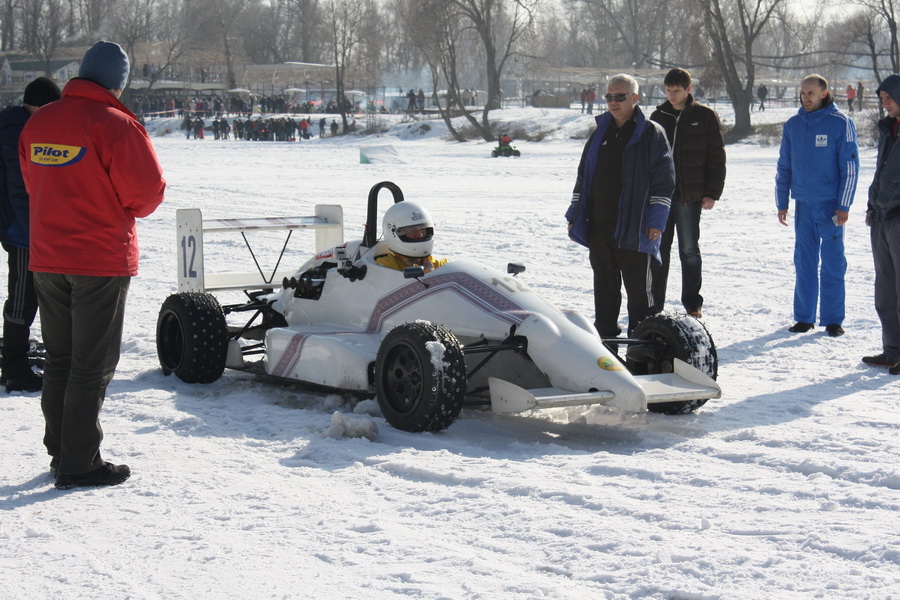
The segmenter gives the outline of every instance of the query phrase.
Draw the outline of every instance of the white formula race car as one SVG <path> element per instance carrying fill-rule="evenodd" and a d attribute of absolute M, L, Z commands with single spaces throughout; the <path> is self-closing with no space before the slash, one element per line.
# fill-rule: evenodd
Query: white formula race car
<path fill-rule="evenodd" d="M 199 209 L 178 210 L 179 292 L 166 298 L 157 323 L 157 348 L 162 370 L 187 382 L 202 383 L 218 380 L 226 367 L 327 388 L 375 394 L 383 415 L 392 426 L 406 431 L 437 431 L 452 425 L 464 406 L 489 406 L 494 412 L 509 413 L 545 408 L 600 404 L 634 412 L 688 413 L 719 395 L 716 349 L 705 327 L 693 317 L 654 316 L 641 323 L 631 338 L 601 339 L 590 321 L 580 314 L 559 309 L 517 277 L 525 268 L 512 262 L 504 272 L 471 260 L 453 261 L 425 275 L 421 266 L 399 271 L 376 264 L 375 257 L 387 253 L 385 242 L 375 238 L 378 191 L 388 188 L 395 202 L 403 202 L 402 191 L 392 182 L 380 182 L 370 190 L 365 238 L 344 242 L 342 210 L 338 205 L 318 205 L 313 217 L 203 220 Z M 203 253 L 205 235 L 241 231 L 275 230 L 315 229 L 317 254 L 295 271 L 264 273 L 258 264 L 256 273 L 207 273 Z M 242 291 L 247 300 L 239 304 L 220 304 L 213 292 Z M 626 348 L 623 360 L 610 348 Z M 248 316 L 237 325 L 228 323 L 240 315 Z"/>

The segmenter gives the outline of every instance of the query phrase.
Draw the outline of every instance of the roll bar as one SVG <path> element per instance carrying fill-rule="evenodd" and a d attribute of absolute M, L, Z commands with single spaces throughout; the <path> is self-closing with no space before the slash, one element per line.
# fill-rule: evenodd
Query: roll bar
<path fill-rule="evenodd" d="M 370 248 L 375 245 L 377 238 L 377 201 L 380 190 L 385 188 L 390 190 L 395 204 L 404 201 L 403 193 L 398 185 L 390 181 L 383 181 L 374 185 L 370 190 L 368 197 L 367 216 L 362 246 Z"/>

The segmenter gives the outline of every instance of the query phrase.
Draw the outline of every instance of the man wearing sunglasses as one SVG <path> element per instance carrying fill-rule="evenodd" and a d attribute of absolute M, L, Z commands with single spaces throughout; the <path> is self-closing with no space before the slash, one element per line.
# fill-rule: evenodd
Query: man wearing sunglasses
<path fill-rule="evenodd" d="M 618 321 L 622 298 L 620 289 L 624 283 L 627 296 L 628 330 L 629 336 L 640 321 L 653 314 L 651 259 L 661 262 L 660 251 L 661 236 L 666 225 L 675 183 L 674 164 L 664 130 L 661 126 L 645 118 L 638 106 L 638 82 L 628 74 L 618 74 L 609 79 L 606 96 L 608 111 L 596 117 L 597 128 L 584 146 L 571 204 L 566 214 L 570 238 L 587 247 L 594 278 L 595 326 L 602 337 L 615 337 L 621 332 Z"/>

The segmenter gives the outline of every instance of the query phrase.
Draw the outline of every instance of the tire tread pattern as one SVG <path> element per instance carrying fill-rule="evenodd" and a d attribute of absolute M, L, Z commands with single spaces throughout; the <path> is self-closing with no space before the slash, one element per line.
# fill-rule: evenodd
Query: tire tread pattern
<path fill-rule="evenodd" d="M 167 375 L 173 373 L 182 380 L 189 383 L 210 383 L 219 379 L 224 371 L 228 346 L 228 330 L 224 314 L 216 298 L 208 293 L 187 292 L 170 295 L 162 305 L 157 324 L 157 349 L 163 372 Z"/>

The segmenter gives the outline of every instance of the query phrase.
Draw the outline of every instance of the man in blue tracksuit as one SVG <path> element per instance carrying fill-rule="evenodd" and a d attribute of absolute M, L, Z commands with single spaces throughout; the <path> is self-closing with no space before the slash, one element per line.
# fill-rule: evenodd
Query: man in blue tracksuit
<path fill-rule="evenodd" d="M 843 334 L 842 322 L 845 316 L 845 294 L 844 279 L 847 263 L 844 254 L 844 228 L 855 193 L 859 166 L 856 131 L 853 122 L 835 106 L 826 80 L 819 75 L 809 75 L 801 83 L 801 110 L 785 123 L 777 168 L 776 185 L 776 200 L 779 222 L 785 227 L 790 197 L 796 199 L 794 264 L 796 273 L 793 311 L 796 322 L 788 331 L 805 333 L 815 326 L 817 306 L 820 296 L 819 325 L 825 325 L 828 335 L 835 337 Z"/>
<path fill-rule="evenodd" d="M 595 327 L 602 337 L 616 337 L 620 332 L 618 318 L 622 300 L 621 291 L 623 282 L 627 293 L 628 335 L 643 320 L 654 313 L 651 261 L 661 262 L 660 247 L 662 233 L 666 226 L 675 182 L 674 164 L 665 132 L 661 126 L 645 118 L 638 106 L 638 83 L 633 77 L 620 73 L 610 78 L 605 98 L 609 110 L 596 118 L 597 128 L 584 146 L 571 204 L 566 214 L 571 239 L 589 248 L 589 257 L 594 277 Z"/>

